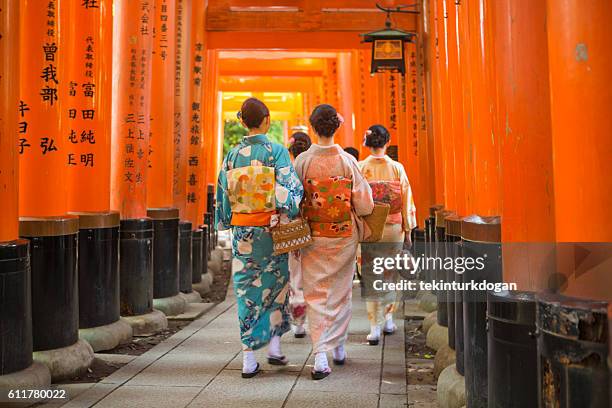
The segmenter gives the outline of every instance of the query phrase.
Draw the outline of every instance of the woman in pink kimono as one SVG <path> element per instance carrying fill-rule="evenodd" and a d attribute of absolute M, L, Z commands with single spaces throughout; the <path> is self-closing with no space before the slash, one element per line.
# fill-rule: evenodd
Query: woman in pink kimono
<path fill-rule="evenodd" d="M 375 202 L 390 204 L 390 212 L 387 218 L 381 243 L 384 243 L 384 251 L 390 252 L 384 256 L 393 257 L 402 250 L 403 243 L 410 245 L 410 231 L 416 227 L 415 207 L 408 178 L 402 164 L 393 160 L 385 154 L 391 136 L 388 131 L 383 125 L 373 125 L 367 131 L 364 139 L 364 145 L 370 149 L 371 155 L 359 163 L 359 168 L 370 184 Z M 381 326 L 384 334 L 393 334 L 397 328 L 393 321 L 393 314 L 397 307 L 396 295 L 395 291 L 383 292 L 378 291 L 366 298 L 366 302 L 371 329 L 367 339 L 370 345 L 377 345 L 381 335 Z M 373 278 L 365 275 L 373 273 L 369 268 L 363 268 L 363 274 L 366 281 Z M 381 245 L 375 247 L 380 251 Z M 379 252 L 374 256 L 382 256 Z M 386 275 L 385 280 L 390 280 Z"/>
<path fill-rule="evenodd" d="M 342 118 L 332 106 L 324 104 L 316 107 L 310 117 L 310 122 L 319 142 L 311 146 L 309 150 L 299 155 L 294 164 L 299 178 L 303 181 L 305 192 L 303 203 L 304 217 L 308 219 L 313 234 L 313 243 L 300 251 L 304 296 L 307 307 L 308 322 L 315 355 L 315 364 L 311 373 L 314 380 L 325 378 L 331 371 L 327 358 L 327 352 L 332 351 L 334 364 L 342 365 L 346 356 L 344 349 L 351 313 L 352 282 L 355 269 L 356 252 L 359 241 L 359 230 L 363 231 L 363 225 L 359 217 L 370 214 L 374 206 L 370 187 L 360 172 L 355 159 L 334 142 L 334 135 L 342 123 Z"/>

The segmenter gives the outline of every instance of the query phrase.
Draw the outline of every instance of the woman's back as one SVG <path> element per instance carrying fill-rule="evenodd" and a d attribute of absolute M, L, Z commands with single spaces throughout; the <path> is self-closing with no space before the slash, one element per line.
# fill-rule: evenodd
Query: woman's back
<path fill-rule="evenodd" d="M 401 177 L 405 172 L 402 164 L 393 160 L 387 156 L 379 157 L 371 155 L 358 163 L 360 169 L 365 178 L 369 181 L 400 181 Z"/>
<path fill-rule="evenodd" d="M 345 152 L 340 149 L 336 144 L 328 147 L 322 147 L 315 144 L 311 151 L 304 152 L 307 156 L 309 152 L 312 156 L 303 178 L 318 178 L 340 176 L 348 178 L 352 178 L 351 163 L 349 158 L 347 158 Z"/>
<path fill-rule="evenodd" d="M 356 215 L 361 216 L 371 214 L 373 206 L 370 188 L 358 169 L 357 162 L 351 155 L 345 152 L 339 145 L 323 146 L 313 144 L 309 150 L 301 154 L 295 161 L 295 168 L 299 178 L 305 183 L 307 179 L 321 179 L 341 176 L 351 181 L 351 205 Z"/>
<path fill-rule="evenodd" d="M 276 143 L 271 142 L 265 135 L 255 135 L 257 136 L 246 137 L 236 146 L 229 152 L 226 158 L 227 168 L 230 169 L 253 165 L 258 166 L 265 166 L 274 167 L 275 163 L 284 154 L 284 147 Z M 287 165 L 289 163 L 282 163 L 281 165 Z M 281 161 L 287 162 L 282 157 Z"/>

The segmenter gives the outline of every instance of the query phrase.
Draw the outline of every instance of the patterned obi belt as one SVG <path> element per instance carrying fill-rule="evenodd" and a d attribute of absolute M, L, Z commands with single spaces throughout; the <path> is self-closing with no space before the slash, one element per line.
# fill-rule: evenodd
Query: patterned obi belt
<path fill-rule="evenodd" d="M 390 205 L 389 215 L 387 217 L 386 223 L 391 224 L 402 224 L 402 218 L 401 214 L 402 206 L 402 202 L 401 183 L 398 181 L 371 181 L 369 183 L 372 189 L 373 199 L 375 203 L 382 203 Z"/>
<path fill-rule="evenodd" d="M 237 226 L 268 226 L 272 215 L 276 213 L 275 192 L 275 170 L 273 167 L 261 166 L 246 166 L 227 171 L 228 190 L 228 194 L 232 212 L 231 224 Z"/>
<path fill-rule="evenodd" d="M 306 179 L 304 187 L 305 191 L 304 206 L 303 205 L 304 216 L 310 224 L 312 235 L 316 237 L 351 237 L 353 229 L 351 213 L 351 203 L 352 181 L 342 176 L 336 176 L 325 178 L 312 178 Z"/>

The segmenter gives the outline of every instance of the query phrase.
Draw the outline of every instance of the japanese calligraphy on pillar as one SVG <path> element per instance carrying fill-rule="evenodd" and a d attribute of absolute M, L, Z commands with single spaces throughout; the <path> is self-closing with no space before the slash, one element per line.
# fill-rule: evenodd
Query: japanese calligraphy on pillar
<path fill-rule="evenodd" d="M 151 111 L 151 119 L 150 140 L 147 185 L 147 204 L 149 208 L 173 207 L 173 166 L 174 144 L 174 121 L 175 39 L 175 15 L 176 9 L 175 0 L 158 0 L 155 5 L 155 28 L 153 33 Z"/>
<path fill-rule="evenodd" d="M 182 220 L 185 216 L 187 199 L 186 188 L 187 167 L 197 160 L 187 156 L 189 143 L 188 131 L 189 127 L 189 59 L 191 0 L 176 0 L 176 47 L 175 72 L 174 143 L 174 161 L 173 186 L 174 206 L 178 208 Z"/>
<path fill-rule="evenodd" d="M 112 63 L 112 23 L 111 0 L 90 0 L 92 1 L 62 2 L 63 15 L 68 16 L 68 21 L 78 21 L 80 24 L 71 24 L 64 26 L 66 49 L 66 79 L 61 89 L 62 99 L 62 136 L 65 140 L 65 161 L 68 168 L 69 190 L 69 210 L 74 211 L 108 211 L 110 192 L 110 128 L 112 83 L 111 79 Z"/>
<path fill-rule="evenodd" d="M 81 79 L 77 82 L 74 74 L 69 76 L 67 104 L 65 104 L 68 121 L 70 127 L 68 136 L 67 163 L 71 167 L 79 165 L 85 167 L 94 167 L 94 161 L 95 155 L 92 151 L 87 151 L 80 154 L 77 145 L 92 145 L 96 143 L 96 130 L 93 123 L 96 119 L 95 115 L 96 109 L 93 103 L 88 103 L 84 100 L 79 100 L 77 93 L 84 98 L 94 99 L 96 83 L 92 82 L 94 78 L 93 72 L 95 61 L 94 40 L 92 36 L 88 35 L 82 42 L 84 56 Z M 74 156 L 79 156 L 79 161 L 77 164 L 77 158 Z"/>
<path fill-rule="evenodd" d="M 59 76 L 57 68 L 58 56 L 58 46 L 56 25 L 58 13 L 56 0 L 52 0 L 48 2 L 45 12 L 47 17 L 46 26 L 46 35 L 49 41 L 42 44 L 38 52 L 43 56 L 39 71 L 42 81 L 39 92 L 40 101 L 43 109 L 58 106 L 58 94 Z M 20 101 L 20 112 L 21 120 L 19 124 L 19 133 L 22 135 L 20 139 L 20 154 L 24 153 L 26 148 L 31 147 L 28 137 L 28 122 L 24 114 L 31 109 L 24 101 Z M 39 142 L 40 152 L 43 156 L 49 153 L 55 152 L 59 149 L 56 144 L 55 137 L 47 135 L 32 135 L 34 138 L 33 143 Z"/>
<path fill-rule="evenodd" d="M 63 100 L 59 90 L 65 83 L 64 70 L 65 46 L 60 41 L 60 2 L 56 0 L 49 0 L 42 2 L 21 2 L 21 11 L 23 26 L 21 32 L 21 42 L 22 50 L 20 58 L 21 75 L 20 88 L 20 101 L 18 107 L 18 130 L 19 134 L 18 149 L 20 156 L 20 216 L 35 215 L 41 216 L 66 214 L 65 153 L 65 143 L 61 136 L 60 104 Z"/>
<path fill-rule="evenodd" d="M 128 97 L 130 110 L 122 117 L 127 130 L 123 135 L 125 142 L 125 160 L 123 161 L 124 181 L 129 184 L 129 189 L 134 192 L 135 185 L 144 183 L 146 171 L 142 163 L 148 148 L 149 118 L 149 102 L 143 91 L 146 87 L 149 70 L 149 55 L 147 47 L 137 47 L 135 43 L 129 50 L 130 54 L 129 88 L 131 92 Z M 141 36 L 146 37 L 151 36 L 149 25 L 151 7 L 148 1 L 143 1 L 140 13 L 139 30 Z"/>
<path fill-rule="evenodd" d="M 116 27 L 119 31 L 119 41 L 115 48 L 114 59 L 119 62 L 115 66 L 117 81 L 113 90 L 113 178 L 112 196 L 114 210 L 119 210 L 123 219 L 137 218 L 146 216 L 146 182 L 148 161 L 151 97 L 151 67 L 150 58 L 152 51 L 152 29 L 153 2 L 148 0 L 115 3 L 115 13 Z"/>
<path fill-rule="evenodd" d="M 328 61 L 328 76 L 329 86 L 328 95 L 329 99 L 327 103 L 328 103 L 339 109 L 338 81 L 338 63 L 337 58 L 333 58 Z"/>
<path fill-rule="evenodd" d="M 27 137 L 28 121 L 26 114 L 30 109 L 28 105 L 24 101 L 20 101 L 18 110 L 19 112 L 19 125 L 18 127 L 20 136 L 19 141 L 18 150 L 19 148 L 19 154 L 23 154 L 27 148 L 31 148 L 31 144 L 28 141 Z"/>
<path fill-rule="evenodd" d="M 314 97 L 314 102 L 313 107 L 323 103 L 322 95 L 324 95 L 324 89 L 325 85 L 324 84 L 324 80 L 320 77 L 313 79 L 315 85 L 314 88 L 315 88 Z"/>
<path fill-rule="evenodd" d="M 329 76 L 328 71 L 326 68 L 323 72 L 322 79 L 322 89 L 323 101 L 320 103 L 330 103 L 331 93 L 329 82 Z"/>
<path fill-rule="evenodd" d="M 173 25 L 169 25 L 169 17 L 174 15 L 173 11 L 168 4 L 169 0 L 161 0 L 161 4 L 159 4 L 159 11 L 158 15 L 159 30 L 156 30 L 156 36 L 158 39 L 157 45 L 160 58 L 164 61 L 170 58 L 171 54 L 168 53 L 169 49 L 173 49 L 170 39 L 169 33 Z"/>
<path fill-rule="evenodd" d="M 426 138 L 427 126 L 426 91 L 425 86 L 426 82 L 425 75 L 425 51 L 423 41 L 421 40 L 416 44 L 417 55 L 415 56 L 416 62 L 417 89 L 418 107 L 418 124 L 419 132 L 423 133 Z"/>
<path fill-rule="evenodd" d="M 417 79 L 418 75 L 417 68 L 416 51 L 413 44 L 410 44 L 409 61 L 409 81 L 408 85 L 409 111 L 409 139 L 411 140 L 409 153 L 415 157 L 418 156 L 418 137 L 419 129 L 418 131 L 419 116 L 418 112 L 419 108 L 417 86 L 418 88 L 418 81 Z"/>
<path fill-rule="evenodd" d="M 381 78 L 383 89 L 382 87 L 381 93 L 384 97 L 383 99 L 386 105 L 385 114 L 387 118 L 386 122 L 391 137 L 389 146 L 386 153 L 394 160 L 400 160 L 400 146 L 403 142 L 403 129 L 400 130 L 400 118 L 398 101 L 400 92 L 398 74 L 387 72 L 385 73 L 376 75 L 385 75 Z"/>
<path fill-rule="evenodd" d="M 359 69 L 359 82 L 360 86 L 359 93 L 360 108 L 361 112 L 361 116 L 365 121 L 367 117 L 367 105 L 366 82 L 366 65 L 367 63 L 364 56 L 365 52 L 362 50 L 358 50 L 358 57 L 359 61 L 358 65 Z M 366 122 L 364 126 L 369 126 Z"/>
<path fill-rule="evenodd" d="M 203 213 L 201 204 L 204 181 L 202 180 L 204 163 L 201 163 L 203 156 L 203 136 L 202 131 L 203 99 L 204 51 L 205 53 L 204 41 L 205 29 L 204 25 L 205 17 L 204 2 L 194 1 L 191 10 L 192 18 L 191 22 L 190 71 L 189 77 L 190 97 L 191 102 L 190 108 L 188 162 L 186 184 L 186 217 L 192 224 L 194 229 L 203 223 Z"/>
<path fill-rule="evenodd" d="M 389 106 L 389 111 L 388 109 L 389 116 L 388 120 L 389 126 L 389 130 L 392 136 L 393 144 L 397 144 L 397 139 L 393 136 L 397 136 L 398 126 L 398 114 L 397 110 L 398 92 L 398 81 L 397 74 L 389 73 L 388 76 L 388 88 L 389 94 L 388 98 Z"/>

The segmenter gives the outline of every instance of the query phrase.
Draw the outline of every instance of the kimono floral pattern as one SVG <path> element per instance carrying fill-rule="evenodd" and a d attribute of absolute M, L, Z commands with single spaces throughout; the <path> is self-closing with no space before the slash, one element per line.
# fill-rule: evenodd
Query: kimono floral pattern
<path fill-rule="evenodd" d="M 306 306 L 303 291 L 303 285 L 300 254 L 299 251 L 292 251 L 289 255 L 289 263 L 288 261 L 290 277 L 290 296 L 291 320 L 293 325 L 302 325 L 305 323 L 306 313 Z"/>
<path fill-rule="evenodd" d="M 233 209 L 229 191 L 228 174 L 231 170 L 249 167 L 249 166 L 274 168 L 273 193 L 275 210 L 284 218 L 293 219 L 299 214 L 299 207 L 303 194 L 303 187 L 291 163 L 287 149 L 277 144 L 271 143 L 264 134 L 244 138 L 242 142 L 229 152 L 223 163 L 217 186 L 217 206 L 215 214 L 217 228 L 222 230 L 231 228 L 233 234 L 232 243 L 232 257 L 233 285 L 237 300 L 239 325 L 243 347 L 256 350 L 266 345 L 272 336 L 279 336 L 288 331 L 290 326 L 289 299 L 289 275 L 287 254 L 274 256 L 272 238 L 268 227 L 246 226 L 233 226 L 231 222 Z M 262 175 L 264 182 L 256 185 L 271 185 L 271 178 Z M 259 174 L 255 168 L 253 173 L 247 175 L 257 178 Z M 268 194 L 266 188 L 262 188 L 262 194 Z"/>
<path fill-rule="evenodd" d="M 333 176 L 326 178 L 310 178 L 305 181 L 306 198 L 304 208 L 304 215 L 309 221 L 313 236 L 334 237 L 345 236 L 343 237 L 351 236 L 352 232 L 351 207 L 351 199 L 352 181 L 342 176 Z"/>
<path fill-rule="evenodd" d="M 229 197 L 232 210 L 233 213 L 245 213 L 270 212 L 275 210 L 275 176 L 273 167 L 251 165 L 239 168 L 235 168 L 227 172 Z"/>
<path fill-rule="evenodd" d="M 369 183 L 371 187 L 374 201 L 377 203 L 385 203 L 390 205 L 390 214 L 400 213 L 402 209 L 402 201 L 401 186 L 399 181 L 371 181 Z"/>
<path fill-rule="evenodd" d="M 371 187 L 375 201 L 382 200 L 388 200 L 392 208 L 386 221 L 386 228 L 392 225 L 400 224 L 399 235 L 403 235 L 404 232 L 409 232 L 416 227 L 416 210 L 410 184 L 405 170 L 402 164 L 393 160 L 386 155 L 381 157 L 377 156 L 369 156 L 358 164 L 361 171 Z M 395 203 L 397 199 L 396 194 L 401 198 L 401 206 L 399 202 Z M 403 237 L 398 236 L 392 240 L 403 240 Z M 399 211 L 394 211 L 395 205 L 399 205 Z M 389 185 L 386 187 L 381 187 L 385 184 Z"/>
<path fill-rule="evenodd" d="M 242 344 L 246 347 L 256 350 L 266 345 L 272 336 L 280 336 L 290 329 L 290 315 L 288 289 L 289 275 L 287 254 L 272 256 L 272 239 L 269 233 L 260 227 L 237 227 L 234 229 L 232 251 L 233 259 L 232 264 L 234 289 L 238 302 L 238 314 Z"/>

